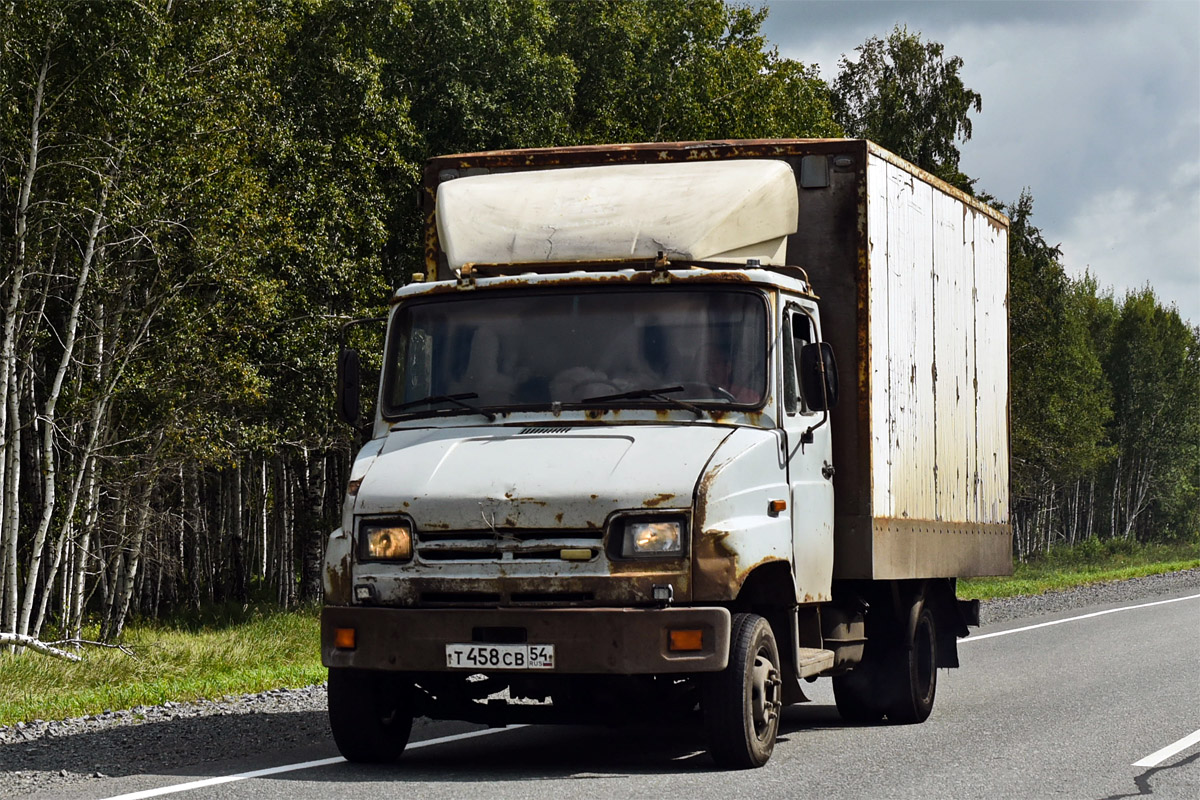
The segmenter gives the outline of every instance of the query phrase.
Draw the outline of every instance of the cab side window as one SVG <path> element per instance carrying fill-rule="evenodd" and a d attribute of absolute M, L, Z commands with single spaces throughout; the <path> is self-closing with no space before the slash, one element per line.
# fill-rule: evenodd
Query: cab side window
<path fill-rule="evenodd" d="M 784 403 L 786 414 L 810 413 L 803 405 L 798 388 L 798 359 L 802 348 L 814 340 L 811 318 L 802 312 L 790 310 L 785 313 L 784 324 Z"/>

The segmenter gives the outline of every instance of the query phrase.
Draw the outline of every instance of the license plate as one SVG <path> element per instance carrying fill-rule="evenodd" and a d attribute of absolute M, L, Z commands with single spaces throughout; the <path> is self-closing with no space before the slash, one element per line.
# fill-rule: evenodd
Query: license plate
<path fill-rule="evenodd" d="M 474 669 L 478 670 L 509 669 L 515 670 L 536 669 L 554 669 L 554 646 L 547 644 L 449 644 L 445 646 L 447 667 L 454 669 Z"/>

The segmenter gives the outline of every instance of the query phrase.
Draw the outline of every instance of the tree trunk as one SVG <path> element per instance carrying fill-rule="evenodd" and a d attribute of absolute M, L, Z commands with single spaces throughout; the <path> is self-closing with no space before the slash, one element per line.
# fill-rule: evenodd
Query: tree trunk
<path fill-rule="evenodd" d="M 6 644 L 12 647 L 25 647 L 40 653 L 52 656 L 69 661 L 78 662 L 82 660 L 79 656 L 59 649 L 26 635 L 10 633 L 0 633 L 0 644 Z"/>
<path fill-rule="evenodd" d="M 54 515 L 56 491 L 56 457 L 55 434 L 57 430 L 57 405 L 68 369 L 73 361 L 79 318 L 99 239 L 108 193 L 108 181 L 102 181 L 97 205 L 89 229 L 81 266 L 67 320 L 62 354 L 44 404 L 40 422 L 43 427 L 42 455 L 43 503 L 42 515 L 32 541 L 27 581 L 18 624 L 20 633 L 28 634 L 30 619 L 37 594 L 37 577 L 40 570 L 46 538 Z"/>
<path fill-rule="evenodd" d="M 1094 534 L 1095 504 L 1095 477 L 1093 476 L 1089 482 L 1089 489 L 1087 509 L 1086 538 L 1090 540 Z"/>
<path fill-rule="evenodd" d="M 108 640 L 116 640 L 121 634 L 126 622 L 141 561 L 143 543 L 150 516 L 150 502 L 154 486 L 153 476 L 146 476 L 146 484 L 140 504 L 131 543 L 123 547 L 126 555 L 124 574 L 118 591 L 113 592 L 116 596 L 114 620 L 109 629 Z"/>
<path fill-rule="evenodd" d="M 320 460 L 311 457 L 309 450 L 305 447 L 300 454 L 299 467 L 295 472 L 300 495 L 296 511 L 296 524 L 300 532 L 301 562 L 301 585 L 300 600 L 310 602 L 319 599 L 321 591 L 321 569 L 323 536 L 321 530 L 321 478 L 322 466 Z"/>
<path fill-rule="evenodd" d="M 246 592 L 247 587 L 244 520 L 243 510 L 244 498 L 242 483 L 242 475 L 241 460 L 238 459 L 230 476 L 229 506 L 228 511 L 230 526 L 230 570 L 231 586 L 230 596 L 239 602 L 245 603 L 247 599 Z"/>
<path fill-rule="evenodd" d="M 20 471 L 21 437 L 17 426 L 19 413 L 16 386 L 11 386 L 7 399 L 9 408 L 8 421 L 10 432 L 5 453 L 8 467 L 3 493 L 5 498 L 6 513 L 0 524 L 3 534 L 0 538 L 5 551 L 4 607 L 3 630 L 15 633 L 18 619 L 18 535 L 20 519 L 20 507 L 18 499 Z M 15 382 L 16 375 L 12 374 L 9 379 Z"/>
<path fill-rule="evenodd" d="M 28 271 L 25 259 L 28 225 L 28 211 L 40 154 L 40 129 L 46 80 L 50 65 L 50 51 L 46 50 L 34 89 L 29 134 L 29 146 L 14 216 L 13 260 L 10 289 L 4 308 L 3 334 L 0 340 L 0 532 L 0 546 L 9 547 L 7 521 L 12 518 L 11 505 L 17 502 L 16 493 L 7 491 L 13 479 L 11 472 L 19 469 L 19 463 L 10 459 L 9 435 L 17 436 L 20 428 L 8 416 L 15 404 L 10 404 L 11 392 L 15 393 L 17 366 L 16 351 L 17 323 L 24 300 L 21 288 Z M 12 563 L 6 562 L 4 582 L 5 628 L 11 631 L 15 628 L 16 618 L 9 616 L 16 613 L 15 557 L 16 527 L 11 530 Z M 12 605 L 11 615 L 8 611 L 10 601 Z"/>
<path fill-rule="evenodd" d="M 189 465 L 186 470 L 185 486 L 187 515 L 190 522 L 191 533 L 190 544 L 190 562 L 187 573 L 189 589 L 189 598 L 191 606 L 198 611 L 201 609 L 201 588 L 202 560 L 201 549 L 204 533 L 204 528 L 200 503 L 197 471 L 194 465 Z"/>
<path fill-rule="evenodd" d="M 1110 523 L 1109 536 L 1115 538 L 1117 535 L 1119 498 L 1121 483 L 1122 461 L 1123 461 L 1122 454 L 1118 454 L 1113 476 L 1113 483 L 1110 506 Z"/>
<path fill-rule="evenodd" d="M 76 551 L 76 558 L 73 568 L 73 590 L 67 631 L 70 638 L 82 638 L 82 622 L 84 614 L 87 563 L 89 559 L 92 531 L 97 523 L 98 516 L 99 488 L 94 461 L 89 461 L 85 468 L 86 476 L 86 507 L 83 516 L 82 529 Z"/>
<path fill-rule="evenodd" d="M 125 541 L 129 507 L 128 488 L 118 498 L 118 507 L 115 514 L 116 522 L 115 541 L 111 548 L 111 553 L 107 558 L 102 570 L 102 607 L 100 637 L 100 641 L 109 641 L 112 637 L 112 629 L 115 616 L 116 595 L 122 580 L 124 561 L 122 554 L 123 541 Z"/>
<path fill-rule="evenodd" d="M 258 566 L 258 574 L 266 584 L 268 576 L 268 551 L 269 529 L 268 488 L 268 471 L 267 460 L 265 456 L 259 456 L 260 476 L 259 538 L 261 551 Z"/>

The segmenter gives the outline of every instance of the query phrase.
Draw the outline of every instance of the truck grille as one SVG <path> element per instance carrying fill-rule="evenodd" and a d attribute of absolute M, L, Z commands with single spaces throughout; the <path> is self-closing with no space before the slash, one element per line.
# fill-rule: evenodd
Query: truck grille
<path fill-rule="evenodd" d="M 593 592 L 524 592 L 502 593 L 479 591 L 426 591 L 420 593 L 420 605 L 428 607 L 445 606 L 483 606 L 487 607 L 523 605 L 543 606 L 586 605 L 591 604 L 596 600 Z"/>
<path fill-rule="evenodd" d="M 418 560 L 429 562 L 472 562 L 491 563 L 509 561 L 563 561 L 564 551 L 575 551 L 569 561 L 587 561 L 597 557 L 602 547 L 603 530 L 562 531 L 496 529 L 492 531 L 419 532 L 416 536 L 416 555 Z M 580 557 L 584 550 L 591 554 L 586 558 Z"/>

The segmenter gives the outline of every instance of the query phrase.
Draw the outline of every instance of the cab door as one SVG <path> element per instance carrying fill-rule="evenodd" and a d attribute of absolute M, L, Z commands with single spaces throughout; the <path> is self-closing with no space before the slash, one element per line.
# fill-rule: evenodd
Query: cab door
<path fill-rule="evenodd" d="M 783 303 L 781 363 L 783 410 L 782 418 L 790 492 L 793 550 L 793 568 L 799 602 L 830 601 L 833 561 L 833 496 L 830 427 L 826 413 L 807 407 L 800 387 L 798 367 L 803 347 L 818 342 L 820 333 L 816 309 L 797 302 Z"/>

